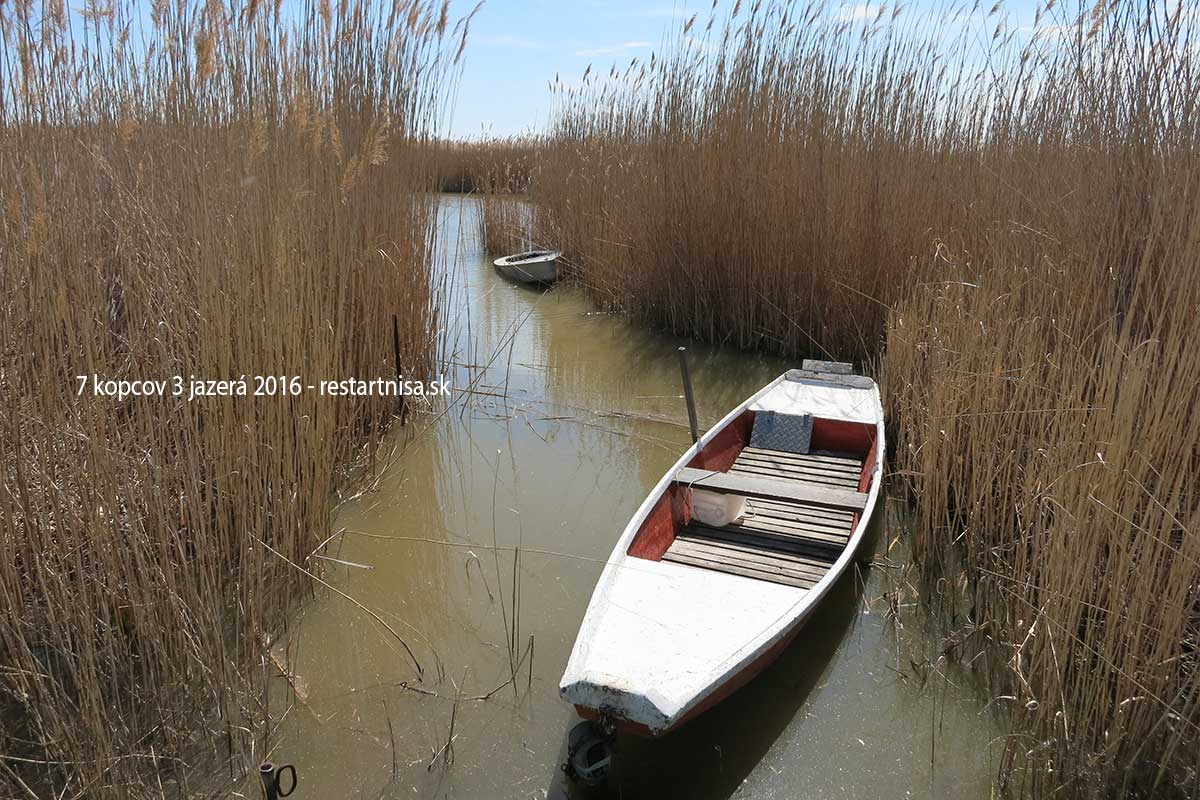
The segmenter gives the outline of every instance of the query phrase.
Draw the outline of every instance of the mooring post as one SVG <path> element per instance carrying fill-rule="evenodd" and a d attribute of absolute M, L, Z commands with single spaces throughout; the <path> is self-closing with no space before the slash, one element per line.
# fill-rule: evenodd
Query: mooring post
<path fill-rule="evenodd" d="M 273 763 L 269 762 L 263 762 L 259 768 L 259 773 L 265 800 L 277 800 L 278 796 L 278 790 L 276 783 L 275 767 Z"/>
<path fill-rule="evenodd" d="M 686 346 L 679 346 L 678 351 L 688 414 L 691 435 L 694 443 L 699 439 L 698 425 L 693 390 L 687 360 L 687 350 Z"/>

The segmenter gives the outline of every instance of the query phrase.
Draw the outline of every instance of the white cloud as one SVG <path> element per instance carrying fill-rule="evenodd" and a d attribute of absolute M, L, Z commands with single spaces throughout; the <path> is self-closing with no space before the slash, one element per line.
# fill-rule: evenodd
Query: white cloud
<path fill-rule="evenodd" d="M 592 57 L 615 54 L 624 51 L 647 48 L 653 45 L 647 41 L 631 41 L 616 46 L 600 47 L 576 51 L 571 55 L 585 57 Z"/>
<path fill-rule="evenodd" d="M 862 3 L 840 7 L 836 14 L 836 18 L 840 20 L 859 21 L 873 21 L 884 7 L 882 4 Z"/>
<path fill-rule="evenodd" d="M 1037 26 L 1023 26 L 1019 29 L 1022 33 L 1031 34 L 1034 39 L 1049 40 L 1060 40 L 1069 38 L 1076 32 L 1076 28 L 1073 26 L 1053 24 L 1040 24 Z"/>

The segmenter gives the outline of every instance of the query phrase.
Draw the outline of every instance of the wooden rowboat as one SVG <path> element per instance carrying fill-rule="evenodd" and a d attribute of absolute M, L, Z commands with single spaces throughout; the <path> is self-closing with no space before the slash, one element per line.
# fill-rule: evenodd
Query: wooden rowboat
<path fill-rule="evenodd" d="M 511 280 L 522 283 L 539 284 L 553 282 L 558 276 L 558 259 L 563 254 L 559 251 L 534 250 L 495 259 L 494 265 L 501 275 Z"/>
<path fill-rule="evenodd" d="M 885 442 L 882 409 L 877 384 L 841 363 L 805 361 L 803 369 L 786 372 L 734 409 L 678 460 L 650 493 L 621 535 L 597 583 L 560 685 L 560 694 L 586 718 L 603 720 L 619 731 L 655 736 L 671 731 L 722 700 L 769 664 L 798 635 L 804 622 L 852 563 L 878 505 Z M 746 499 L 744 516 L 726 524 L 704 524 L 692 514 L 697 490 Z"/>

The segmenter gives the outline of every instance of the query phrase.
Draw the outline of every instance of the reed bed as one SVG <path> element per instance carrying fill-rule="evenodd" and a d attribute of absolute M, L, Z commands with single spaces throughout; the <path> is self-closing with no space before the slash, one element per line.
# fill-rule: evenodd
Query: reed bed
<path fill-rule="evenodd" d="M 444 95 L 443 66 L 459 46 L 442 5 L 317 5 L 297 23 L 271 4 L 156 3 L 148 16 L 133 2 L 69 12 L 63 3 L 13 2 L 0 7 L 0 180 L 4 201 L 0 242 L 0 436 L 0 787 L 4 796 L 113 797 L 183 794 L 214 761 L 235 775 L 269 746 L 265 646 L 306 581 L 300 569 L 327 536 L 336 488 L 351 467 L 368 459 L 397 408 L 394 397 L 323 397 L 289 383 L 394 376 L 393 319 L 397 319 L 401 367 L 408 377 L 425 377 L 433 367 L 437 302 L 428 271 L 433 219 L 428 141 Z M 107 380 L 165 380 L 165 397 L 97 397 L 81 374 Z M 246 380 L 247 396 L 187 397 L 192 379 Z M 255 396 L 256 376 L 285 376 L 271 396 Z"/>
<path fill-rule="evenodd" d="M 1012 21 L 1001 6 L 913 10 L 758 2 L 683 22 L 666 54 L 562 89 L 562 106 L 530 187 L 538 239 L 560 245 L 597 302 L 681 335 L 796 355 L 827 356 L 877 365 L 887 392 L 897 471 L 919 502 L 913 550 L 930 580 L 964 581 L 971 599 L 949 641 L 952 655 L 983 647 L 994 703 L 1013 724 L 1002 744 L 999 784 L 1008 794 L 1034 796 L 1195 796 L 1199 791 L 1200 672 L 1196 664 L 1200 630 L 1200 495 L 1200 421 L 1193 403 L 1200 387 L 1198 89 L 1196 14 L 1186 4 L 1107 2 L 1083 10 L 1040 7 L 1034 20 Z"/>
<path fill-rule="evenodd" d="M 1194 401 L 1200 388 L 1200 216 L 1200 163 L 1194 23 L 1176 6 L 1141 8 L 1117 4 L 1097 7 L 1065 29 L 1035 95 L 1016 108 L 1023 113 L 989 135 L 987 158 L 1005 157 L 994 173 L 1024 200 L 1004 216 L 994 213 L 970 246 L 941 246 L 927 273 L 937 277 L 913 289 L 888 317 L 883 375 L 893 419 L 900 422 L 896 456 L 919 500 L 914 552 L 932 575 L 944 575 L 947 561 L 965 561 L 969 590 L 966 631 L 988 631 L 997 703 L 1011 713 L 1014 734 L 1005 743 L 999 782 L 1015 794 L 1038 796 L 1194 797 L 1200 794 L 1200 535 L 1200 421 Z"/>
<path fill-rule="evenodd" d="M 480 207 L 477 219 L 479 240 L 489 255 L 499 256 L 517 253 L 539 246 L 535 240 L 536 213 L 526 197 L 501 192 L 488 192 L 481 195 Z"/>
<path fill-rule="evenodd" d="M 561 109 L 542 153 L 531 195 L 539 213 L 540 238 L 559 243 L 600 305 L 630 313 L 674 334 L 785 353 L 818 352 L 863 359 L 877 352 L 888 308 L 915 278 L 917 257 L 930 253 L 932 228 L 955 226 L 990 169 L 966 151 L 981 138 L 988 111 L 967 102 L 984 84 L 983 75 L 937 83 L 938 70 L 961 74 L 968 56 L 949 62 L 936 48 L 949 23 L 882 12 L 877 27 L 837 17 L 825 4 L 753 4 L 725 18 L 690 19 L 663 56 L 572 85 L 561 85 Z"/>
<path fill-rule="evenodd" d="M 1197 645 L 1200 640 L 1200 501 L 1195 488 L 1200 459 L 1200 420 L 1195 407 L 1200 375 L 1197 341 L 1196 222 L 1170 221 L 1171 232 L 1139 231 L 1159 262 L 1136 277 L 1129 309 L 1120 311 L 1113 280 L 1097 270 L 1097 265 L 1117 266 L 1112 244 L 1135 231 L 1118 226 L 1074 252 L 1052 245 L 979 253 L 991 266 L 961 258 L 961 279 L 926 289 L 901 304 L 890 322 L 884 368 L 893 420 L 900 420 L 896 457 L 919 497 L 913 549 L 932 579 L 948 575 L 947 564 L 965 561 L 970 582 L 961 630 L 969 640 L 964 653 L 988 641 L 997 705 L 1011 715 L 1014 731 L 1003 750 L 1001 782 L 1036 796 L 1194 797 L 1200 699 Z M 1167 179 L 1153 194 L 1180 188 Z M 1195 177 L 1185 199 L 1196 201 Z"/>
<path fill-rule="evenodd" d="M 536 157 L 537 140 L 527 137 L 505 137 L 470 141 L 448 141 L 439 143 L 434 156 L 440 191 L 455 193 L 487 193 L 524 194 L 528 189 Z"/>

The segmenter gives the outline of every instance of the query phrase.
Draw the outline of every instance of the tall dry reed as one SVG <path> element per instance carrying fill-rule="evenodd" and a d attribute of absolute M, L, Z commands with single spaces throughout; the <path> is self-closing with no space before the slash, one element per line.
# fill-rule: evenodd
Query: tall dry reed
<path fill-rule="evenodd" d="M 678 334 L 789 353 L 812 352 L 859 359 L 877 352 L 887 308 L 914 279 L 910 260 L 929 253 L 932 229 L 960 225 L 963 209 L 987 182 L 988 167 L 966 152 L 981 140 L 987 111 L 966 101 L 984 85 L 983 75 L 965 75 L 967 55 L 951 63 L 935 48 L 951 23 L 921 16 L 907 24 L 883 8 L 876 27 L 843 18 L 825 5 L 754 3 L 725 19 L 689 20 L 665 55 L 562 89 L 561 110 L 541 156 L 532 195 L 541 216 L 542 238 L 560 243 L 599 302 Z M 938 82 L 939 71 L 959 77 Z"/>
<path fill-rule="evenodd" d="M 897 458 L 919 498 L 914 552 L 937 573 L 947 554 L 965 558 L 972 605 L 967 630 L 989 629 L 998 701 L 1016 723 L 1003 753 L 1002 782 L 1021 794 L 1130 797 L 1196 797 L 1200 790 L 1200 454 L 1200 151 L 1195 103 L 1200 84 L 1189 31 L 1179 15 L 1147 17 L 1129 7 L 1105 7 L 1073 26 L 1072 58 L 1085 70 L 1081 77 L 1045 81 L 1027 125 L 1006 131 L 1011 168 L 999 174 L 1028 200 L 1027 212 L 995 219 L 970 249 L 943 248 L 931 270 L 940 278 L 915 288 L 889 317 L 884 374 L 894 419 L 900 422 Z"/>
<path fill-rule="evenodd" d="M 135 796 L 186 791 L 206 762 L 233 757 L 227 775 L 266 745 L 263 644 L 280 625 L 283 610 L 306 583 L 299 569 L 327 534 L 336 487 L 348 468 L 370 454 L 395 410 L 395 399 L 321 397 L 309 390 L 254 397 L 255 376 L 299 376 L 301 381 L 393 375 L 392 319 L 398 317 L 402 366 L 414 378 L 431 370 L 436 307 L 427 269 L 432 221 L 427 141 L 443 95 L 441 60 L 455 56 L 444 5 L 318 5 L 293 18 L 277 4 L 156 3 L 148 16 L 138 4 L 91 5 L 78 16 L 59 2 L 0 5 L 0 184 L 4 196 L 0 240 L 0 437 L 0 787 L 6 796 Z M 96 397 L 80 375 L 109 380 L 167 380 L 166 397 Z M 190 378 L 246 380 L 249 396 L 187 398 Z"/>
<path fill-rule="evenodd" d="M 920 501 L 914 552 L 933 576 L 963 554 L 974 601 L 965 630 L 993 654 L 996 706 L 1010 711 L 1014 734 L 1005 739 L 1002 781 L 1009 790 L 1033 794 L 1169 796 L 1196 793 L 1200 614 L 1197 474 L 1200 444 L 1194 400 L 1200 379 L 1196 266 L 1200 261 L 1197 16 L 1185 3 L 1104 2 L 1086 9 L 1039 8 L 1033 20 L 1011 21 L 1001 6 L 923 9 L 758 2 L 682 23 L 666 54 L 562 89 L 562 108 L 540 158 L 531 193 L 539 238 L 561 246 L 596 300 L 675 333 L 747 347 L 881 363 L 900 467 Z"/>

